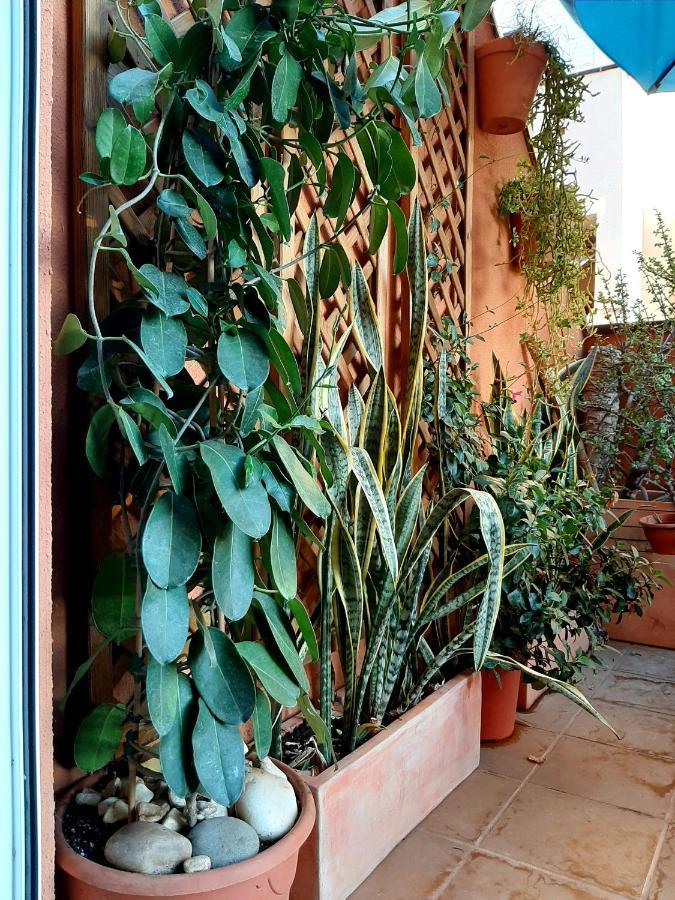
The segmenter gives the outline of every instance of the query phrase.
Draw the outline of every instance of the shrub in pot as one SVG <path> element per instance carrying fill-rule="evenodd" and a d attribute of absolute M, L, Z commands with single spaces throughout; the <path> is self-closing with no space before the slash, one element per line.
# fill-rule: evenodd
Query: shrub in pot
<path fill-rule="evenodd" d="M 377 205 L 379 235 L 393 219 L 402 249 L 406 239 L 397 200 L 413 188 L 416 173 L 410 152 L 388 120 L 393 109 L 410 121 L 437 111 L 429 99 L 441 70 L 435 65 L 455 19 L 442 6 L 410 21 L 406 5 L 367 20 L 343 13 L 337 31 L 321 10 L 286 3 L 250 4 L 223 13 L 223 3 L 191 3 L 194 24 L 180 39 L 154 2 L 141 4 L 133 23 L 119 4 L 120 28 L 110 45 L 118 48 L 124 30 L 129 58 L 144 65 L 116 73 L 108 86 L 112 105 L 101 113 L 95 132 L 101 170 L 81 176 L 95 191 L 114 186 L 128 198 L 113 208 L 93 244 L 89 284 L 90 330 L 69 314 L 55 345 L 60 354 L 92 346 L 78 373 L 78 384 L 89 392 L 95 411 L 87 434 L 86 455 L 95 474 L 110 479 L 118 503 L 125 549 L 102 560 L 93 588 L 92 617 L 104 646 L 113 644 L 135 680 L 130 702 L 99 705 L 83 720 L 75 740 L 75 763 L 85 771 L 101 770 L 122 750 L 129 771 L 126 785 L 105 784 L 105 805 L 153 827 L 157 810 L 141 810 L 137 803 L 161 799 L 145 782 L 162 778 L 191 822 L 204 802 L 230 807 L 247 791 L 245 749 L 238 729 L 249 722 L 260 761 L 277 745 L 282 707 L 299 705 L 320 735 L 325 731 L 308 698 L 303 659 L 316 643 L 308 616 L 296 597 L 296 541 L 332 510 L 306 453 L 324 427 L 312 403 L 320 321 L 308 319 L 318 278 L 319 226 L 312 218 L 303 250 L 308 287 L 287 285 L 307 346 L 300 366 L 285 340 L 278 244 L 291 238 L 291 220 L 305 177 L 325 195 L 324 214 L 342 229 L 360 176 L 342 145 L 358 134 L 373 188 L 358 214 Z M 364 86 L 358 81 L 357 54 L 393 30 L 400 35 L 400 60 L 414 46 L 419 56 L 428 45 L 428 78 L 418 91 L 407 64 L 389 56 Z M 122 296 L 102 320 L 94 284 L 101 260 L 116 268 Z M 311 816 L 311 798 L 294 783 L 302 808 L 296 827 L 281 841 L 292 862 Z M 238 862 L 224 874 L 209 873 L 205 888 L 243 890 L 252 867 Z M 125 877 L 123 893 L 141 895 L 172 891 L 170 874 L 152 889 L 140 863 L 140 883 Z M 153 241 L 135 239 L 137 213 L 154 213 Z M 106 872 L 90 862 L 82 879 L 104 897 Z M 173 886 L 178 893 L 203 891 L 196 881 Z M 405 100 L 399 91 L 406 79 L 414 86 Z M 329 143 L 337 120 L 344 137 Z M 91 660 L 79 668 L 75 681 L 84 677 Z"/>

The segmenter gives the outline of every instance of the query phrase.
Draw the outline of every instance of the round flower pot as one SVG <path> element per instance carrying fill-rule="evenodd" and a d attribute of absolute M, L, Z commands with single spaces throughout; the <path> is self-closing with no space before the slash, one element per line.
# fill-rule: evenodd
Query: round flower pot
<path fill-rule="evenodd" d="M 498 678 L 494 670 L 485 670 L 481 671 L 482 681 L 481 726 L 481 741 L 497 741 L 509 738 L 515 730 L 515 721 L 520 681 L 520 670 L 498 670 Z"/>
<path fill-rule="evenodd" d="M 515 40 L 508 37 L 492 40 L 478 47 L 475 53 L 479 123 L 484 131 L 494 134 L 512 134 L 522 131 L 525 127 L 538 85 L 548 59 L 544 45 Z"/>
<path fill-rule="evenodd" d="M 675 513 L 659 513 L 642 517 L 639 521 L 654 552 L 663 555 L 675 555 Z"/>
<path fill-rule="evenodd" d="M 254 857 L 232 865 L 198 873 L 150 876 L 122 871 L 90 861 L 76 853 L 66 842 L 61 826 L 63 814 L 73 794 L 83 788 L 81 784 L 72 789 L 57 805 L 56 826 L 57 896 L 62 900 L 112 900 L 180 897 L 185 899 L 196 898 L 200 900 L 269 900 L 288 897 L 295 875 L 300 848 L 309 836 L 315 822 L 315 803 L 309 790 L 294 770 L 277 763 L 284 771 L 294 787 L 300 810 L 298 818 L 291 831 L 270 847 Z M 96 775 L 88 783 L 97 781 Z"/>

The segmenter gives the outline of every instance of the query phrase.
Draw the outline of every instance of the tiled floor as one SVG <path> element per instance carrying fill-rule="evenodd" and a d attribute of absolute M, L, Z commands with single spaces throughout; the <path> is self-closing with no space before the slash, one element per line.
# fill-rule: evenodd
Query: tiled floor
<path fill-rule="evenodd" d="M 591 700 L 622 735 L 620 742 L 594 719 L 558 695 L 545 695 L 529 713 L 519 713 L 515 735 L 507 742 L 483 746 L 480 768 L 446 799 L 386 859 L 350 900 L 584 900 L 592 898 L 630 898 L 675 900 L 675 651 L 614 643 L 618 652 L 607 651 L 607 668 L 583 688 Z"/>

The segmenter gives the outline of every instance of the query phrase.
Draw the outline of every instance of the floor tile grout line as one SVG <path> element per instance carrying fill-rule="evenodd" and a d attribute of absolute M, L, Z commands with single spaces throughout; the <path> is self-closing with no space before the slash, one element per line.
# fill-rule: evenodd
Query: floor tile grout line
<path fill-rule="evenodd" d="M 675 814 L 675 792 L 671 793 L 669 807 L 665 814 L 663 824 L 645 880 L 639 900 L 647 900 L 651 891 L 665 843 L 668 831 Z"/>

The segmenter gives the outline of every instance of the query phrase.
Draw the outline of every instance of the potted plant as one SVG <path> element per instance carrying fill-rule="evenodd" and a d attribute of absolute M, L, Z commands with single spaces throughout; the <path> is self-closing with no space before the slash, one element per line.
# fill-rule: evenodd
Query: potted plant
<path fill-rule="evenodd" d="M 475 55 L 478 115 L 481 128 L 489 133 L 504 135 L 524 131 L 537 89 L 549 57 L 547 47 L 532 35 L 523 30 L 508 36 L 487 41 L 476 48 Z"/>
<path fill-rule="evenodd" d="M 344 13 L 336 31 L 319 10 L 286 3 L 248 4 L 225 13 L 223 3 L 190 3 L 194 24 L 180 38 L 152 1 L 120 12 L 119 27 L 128 41 L 126 59 L 143 63 L 115 74 L 109 85 L 112 106 L 102 112 L 95 131 L 100 171 L 81 176 L 92 189 L 123 193 L 92 245 L 88 298 L 89 330 L 71 313 L 64 323 L 54 349 L 63 354 L 91 347 L 78 372 L 78 384 L 88 392 L 94 412 L 86 438 L 86 455 L 96 475 L 110 480 L 124 535 L 123 549 L 102 560 L 92 588 L 92 619 L 101 636 L 100 648 L 112 645 L 134 684 L 131 697 L 97 706 L 84 718 L 74 741 L 77 767 L 100 774 L 58 809 L 58 861 L 64 897 L 153 896 L 287 896 L 299 850 L 313 822 L 313 798 L 290 772 L 287 778 L 248 766 L 240 729 L 248 724 L 259 765 L 278 747 L 283 708 L 299 706 L 319 736 L 325 731 L 308 698 L 304 659 L 315 643 L 311 623 L 297 596 L 297 544 L 332 511 L 310 457 L 325 424 L 313 404 L 320 320 L 306 324 L 314 290 L 288 285 L 297 316 L 308 336 L 301 366 L 286 341 L 278 248 L 292 237 L 291 219 L 305 177 L 325 195 L 324 214 L 340 231 L 360 176 L 342 146 L 357 133 L 367 146 L 387 147 L 385 168 L 372 153 L 364 161 L 374 188 L 357 216 L 375 204 L 386 212 L 377 229 L 383 235 L 398 199 L 414 187 L 412 154 L 388 120 L 394 108 L 409 120 L 434 113 L 429 94 L 439 74 L 433 61 L 447 42 L 455 14 L 408 3 L 367 20 Z M 406 98 L 399 91 L 411 68 L 389 57 L 366 86 L 359 82 L 356 53 L 394 32 L 402 36 L 396 53 L 429 49 L 428 79 Z M 94 284 L 102 259 L 117 270 L 122 293 L 103 319 Z M 66 820 L 78 817 L 78 808 L 95 810 L 94 861 L 73 854 L 81 842 Z M 303 248 L 308 288 L 315 283 L 320 245 L 314 217 Z M 266 803 L 285 823 L 268 829 L 252 801 L 261 792 L 287 799 Z M 133 226 L 141 209 L 155 219 L 150 243 Z M 223 855 L 226 829 L 238 850 Z M 343 135 L 334 145 L 329 140 L 337 120 Z M 84 677 L 93 657 L 76 672 L 75 682 Z M 204 831 L 211 833 L 212 853 L 204 849 Z"/>

